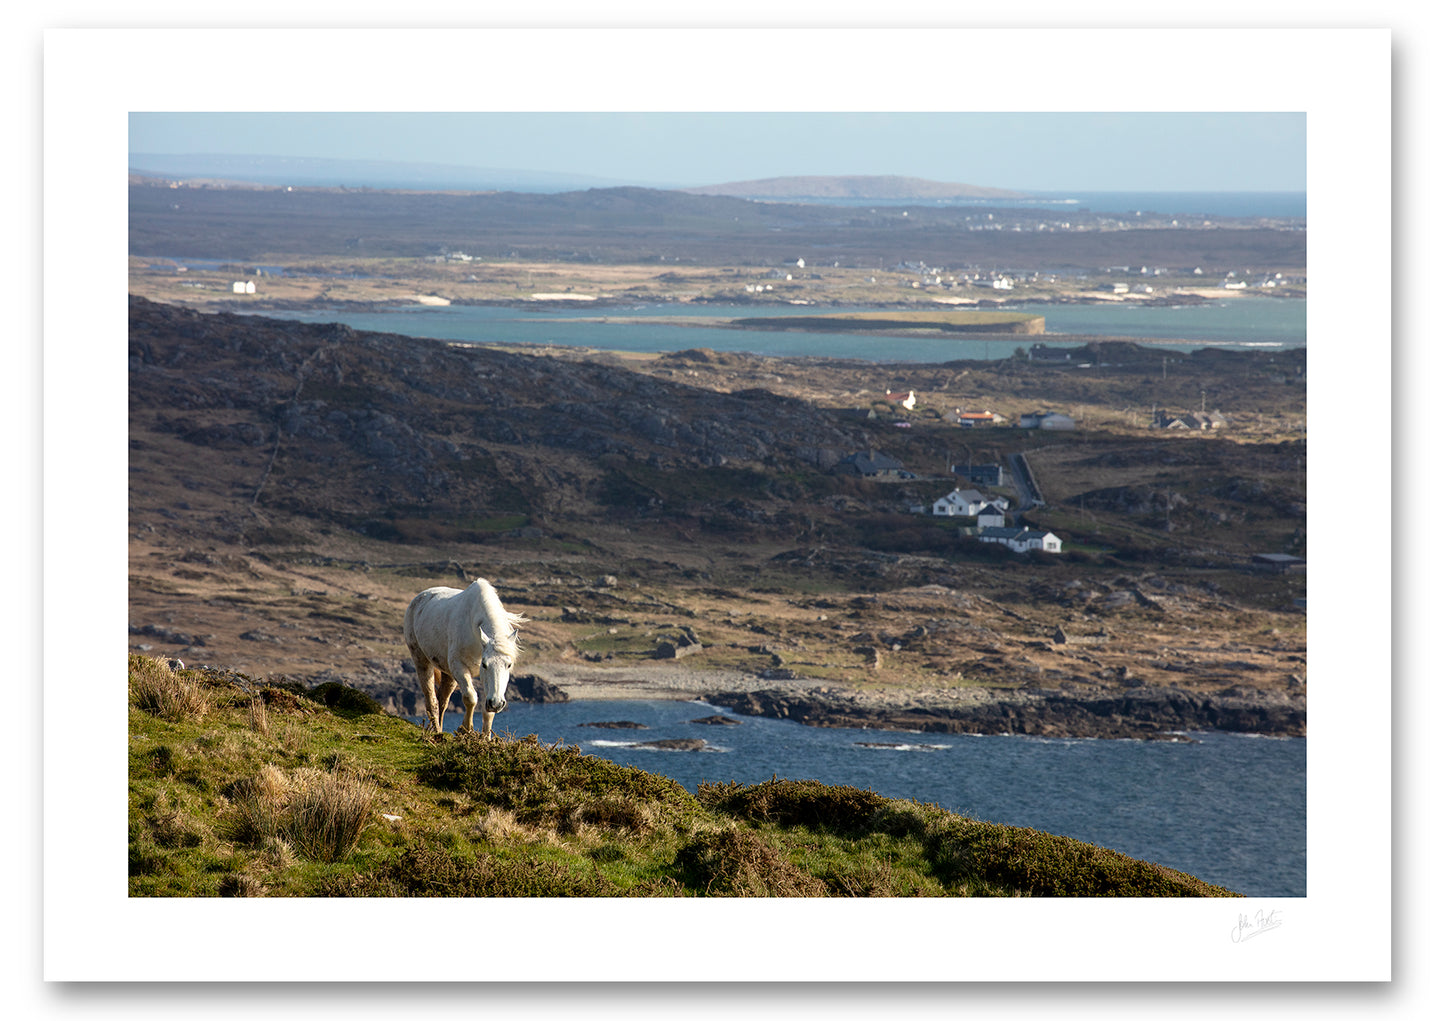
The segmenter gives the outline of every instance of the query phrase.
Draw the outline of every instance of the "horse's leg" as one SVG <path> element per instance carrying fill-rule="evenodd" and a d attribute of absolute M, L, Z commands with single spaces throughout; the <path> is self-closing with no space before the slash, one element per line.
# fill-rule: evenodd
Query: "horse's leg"
<path fill-rule="evenodd" d="M 451 666 L 454 677 L 459 677 L 462 685 L 462 692 L 464 720 L 459 729 L 470 732 L 474 730 L 473 723 L 474 712 L 478 702 L 478 698 L 473 678 L 470 672 L 458 662 L 453 662 Z"/>
<path fill-rule="evenodd" d="M 441 718 L 438 710 L 435 683 L 437 671 L 428 658 L 414 651 L 413 657 L 419 685 L 423 696 L 423 707 L 427 720 L 427 731 L 441 734 Z"/>
<path fill-rule="evenodd" d="M 441 732 L 442 722 L 452 694 L 456 689 L 457 684 L 453 676 L 445 671 L 438 670 L 440 677 L 438 699 L 439 706 L 438 725 L 438 732 Z"/>
<path fill-rule="evenodd" d="M 492 728 L 493 720 L 496 714 L 492 712 L 488 712 L 484 711 L 482 715 L 484 728 L 483 733 L 485 738 L 492 739 Z"/>

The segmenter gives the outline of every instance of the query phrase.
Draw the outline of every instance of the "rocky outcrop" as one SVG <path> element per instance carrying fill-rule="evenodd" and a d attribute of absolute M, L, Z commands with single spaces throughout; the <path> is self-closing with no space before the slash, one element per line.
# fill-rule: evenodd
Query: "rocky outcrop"
<path fill-rule="evenodd" d="M 568 692 L 535 675 L 525 674 L 513 676 L 508 687 L 508 698 L 519 702 L 538 703 L 550 703 L 565 702 L 569 700 Z"/>
<path fill-rule="evenodd" d="M 811 726 L 862 727 L 884 730 L 988 735 L 1007 734 L 1104 738 L 1171 738 L 1184 731 L 1217 730 L 1278 736 L 1304 736 L 1307 718 L 1302 700 L 1277 697 L 1205 696 L 1170 688 L 1135 688 L 1122 693 L 1075 697 L 1050 691 L 959 706 L 919 706 L 895 707 L 864 705 L 830 694 L 815 692 L 800 693 L 771 689 L 748 692 L 715 692 L 706 696 L 707 702 L 747 715 L 789 719 Z"/>
<path fill-rule="evenodd" d="M 150 624 L 138 626 L 133 624 L 129 628 L 129 634 L 152 638 L 165 644 L 189 647 L 202 647 L 206 644 L 203 636 L 195 635 L 162 626 Z M 139 646 L 144 651 L 148 651 L 149 646 Z"/>
<path fill-rule="evenodd" d="M 679 659 L 698 652 L 705 647 L 694 631 L 690 628 L 684 627 L 676 637 L 659 641 L 654 651 L 654 658 L 661 659 Z"/>

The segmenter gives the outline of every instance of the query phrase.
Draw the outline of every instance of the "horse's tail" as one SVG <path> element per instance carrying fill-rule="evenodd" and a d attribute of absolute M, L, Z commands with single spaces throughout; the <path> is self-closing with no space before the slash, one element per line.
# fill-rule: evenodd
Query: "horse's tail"
<path fill-rule="evenodd" d="M 414 596 L 408 605 L 404 615 L 403 632 L 404 640 L 409 647 L 414 644 L 415 636 L 415 622 L 420 596 Z"/>

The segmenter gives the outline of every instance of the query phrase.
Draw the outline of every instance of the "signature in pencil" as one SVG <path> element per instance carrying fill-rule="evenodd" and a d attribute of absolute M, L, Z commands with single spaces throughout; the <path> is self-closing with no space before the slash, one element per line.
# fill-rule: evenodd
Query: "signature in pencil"
<path fill-rule="evenodd" d="M 1261 909 L 1252 916 L 1245 913 L 1239 914 L 1237 923 L 1231 931 L 1231 942 L 1240 943 L 1283 926 L 1282 909 L 1275 909 L 1267 912 Z"/>

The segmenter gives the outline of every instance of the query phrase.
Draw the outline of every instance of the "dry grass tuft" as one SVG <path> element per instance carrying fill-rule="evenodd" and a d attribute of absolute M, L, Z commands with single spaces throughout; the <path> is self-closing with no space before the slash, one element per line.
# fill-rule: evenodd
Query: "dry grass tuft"
<path fill-rule="evenodd" d="M 278 840 L 306 858 L 331 862 L 342 860 L 354 850 L 366 825 L 373 820 L 376 791 L 372 785 L 350 771 L 334 770 L 330 772 L 304 767 L 287 772 L 268 764 L 254 776 L 234 784 L 230 792 L 235 809 L 234 836 L 240 842 L 276 849 Z"/>
<path fill-rule="evenodd" d="M 250 702 L 249 711 L 249 724 L 252 730 L 264 737 L 271 737 L 271 731 L 268 714 L 264 698 L 258 697 L 253 697 Z"/>
<path fill-rule="evenodd" d="M 323 775 L 322 781 L 305 790 L 291 805 L 290 834 L 299 851 L 306 856 L 325 861 L 338 861 L 348 856 L 358 843 L 361 833 L 374 815 L 375 791 L 371 784 L 351 773 L 335 772 Z"/>
<path fill-rule="evenodd" d="M 129 657 L 129 696 L 131 704 L 143 711 L 173 722 L 203 719 L 209 710 L 209 703 L 200 684 L 185 675 L 174 672 L 166 662 L 156 658 L 132 654 Z"/>
<path fill-rule="evenodd" d="M 280 871 L 291 867 L 298 861 L 295 851 L 287 841 L 279 836 L 273 836 L 263 841 L 261 847 L 264 863 L 267 867 Z"/>
<path fill-rule="evenodd" d="M 223 897 L 257 897 L 266 896 L 267 888 L 258 878 L 246 873 L 237 873 L 223 878 L 220 883 L 218 892 Z"/>

